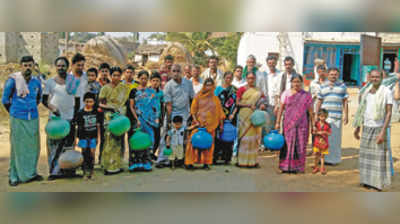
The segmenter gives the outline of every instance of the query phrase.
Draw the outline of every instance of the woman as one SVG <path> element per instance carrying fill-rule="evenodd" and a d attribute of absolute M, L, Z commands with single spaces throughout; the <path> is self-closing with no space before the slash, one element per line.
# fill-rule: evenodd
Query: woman
<path fill-rule="evenodd" d="M 276 130 L 280 130 L 281 119 L 284 112 L 283 129 L 283 134 L 285 138 L 285 146 L 281 149 L 280 156 L 280 162 L 279 167 L 282 172 L 286 172 L 295 173 L 299 172 L 304 173 L 306 157 L 306 148 L 310 131 L 312 132 L 313 125 L 309 125 L 314 124 L 312 115 L 313 113 L 312 99 L 311 94 L 302 89 L 303 79 L 301 75 L 294 75 L 291 79 L 291 89 L 284 91 L 281 97 L 281 105 L 279 110 L 275 127 Z M 309 118 L 311 118 L 311 123 L 310 123 Z"/>
<path fill-rule="evenodd" d="M 239 65 L 235 67 L 234 72 L 234 78 L 232 84 L 237 88 L 238 88 L 242 87 L 246 85 L 246 80 L 242 78 L 243 68 L 243 67 Z"/>
<path fill-rule="evenodd" d="M 104 125 L 107 126 L 108 122 L 112 119 L 111 115 L 115 112 L 118 112 L 124 115 L 126 111 L 126 107 L 125 104 L 127 100 L 127 94 L 128 88 L 121 81 L 122 71 L 120 67 L 112 67 L 110 71 L 112 80 L 111 83 L 107 84 L 102 88 L 100 92 L 99 97 L 100 106 L 104 112 Z M 105 127 L 105 137 L 104 148 L 101 162 L 104 170 L 105 175 L 115 174 L 119 173 L 123 171 L 121 159 L 122 143 L 123 138 L 112 135 Z"/>
<path fill-rule="evenodd" d="M 129 97 L 130 105 L 130 110 L 137 122 L 137 126 L 141 128 L 141 130 L 150 135 L 152 142 L 152 150 L 155 142 L 155 136 L 154 129 L 159 128 L 160 118 L 160 109 L 156 91 L 153 88 L 147 87 L 149 76 L 149 72 L 143 70 L 138 73 L 138 77 L 140 85 L 136 89 L 132 89 Z M 143 167 L 146 171 L 152 170 L 150 154 L 148 150 L 135 152 L 133 161 L 130 159 L 130 165 L 129 170 L 133 171 L 134 169 Z"/>
<path fill-rule="evenodd" d="M 207 78 L 204 83 L 201 91 L 195 97 L 191 106 L 191 114 L 193 118 L 193 123 L 201 126 L 206 128 L 209 133 L 215 138 L 215 131 L 219 125 L 222 131 L 223 127 L 223 123 L 225 116 L 219 100 L 214 94 L 215 86 L 214 82 L 212 78 Z M 210 169 L 209 165 L 211 165 L 213 161 L 214 143 L 210 149 L 201 152 L 199 159 L 199 155 L 198 150 L 193 148 L 190 141 L 188 141 L 185 156 L 185 164 L 188 169 L 194 169 L 193 164 L 204 164 L 203 168 L 207 170 Z M 197 131 L 193 131 L 189 139 L 194 135 Z"/>
<path fill-rule="evenodd" d="M 237 93 L 237 104 L 240 109 L 239 114 L 239 138 L 238 157 L 238 161 L 237 166 L 242 167 L 254 168 L 258 168 L 259 164 L 257 161 L 257 155 L 258 149 L 261 142 L 262 127 L 254 127 L 251 122 L 250 118 L 253 112 L 257 109 L 265 110 L 266 106 L 265 104 L 267 101 L 266 97 L 263 94 L 256 86 L 256 76 L 254 72 L 250 71 L 246 75 L 247 84 L 239 89 Z"/>
<path fill-rule="evenodd" d="M 236 100 L 236 96 L 237 88 L 232 85 L 233 77 L 233 73 L 229 71 L 224 73 L 224 83 L 216 88 L 214 93 L 219 99 L 224 112 L 226 118 L 231 121 L 234 126 L 236 126 L 236 117 L 237 111 Z M 222 157 L 222 160 L 224 160 L 225 164 L 229 164 L 231 160 L 234 142 L 227 143 L 220 140 L 216 137 L 216 144 L 217 146 L 214 152 L 214 165 L 219 157 Z M 221 130 L 218 135 L 221 134 Z"/>

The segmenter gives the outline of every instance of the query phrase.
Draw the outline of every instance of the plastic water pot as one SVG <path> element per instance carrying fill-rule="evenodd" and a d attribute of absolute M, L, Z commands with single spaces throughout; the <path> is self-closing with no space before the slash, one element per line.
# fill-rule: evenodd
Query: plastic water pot
<path fill-rule="evenodd" d="M 265 136 L 263 140 L 264 142 L 264 146 L 269 149 L 271 150 L 275 150 L 276 151 L 281 149 L 284 145 L 284 139 L 283 135 L 279 134 L 277 130 L 272 130 L 270 133 Z"/>
<path fill-rule="evenodd" d="M 64 120 L 59 117 L 55 116 L 52 116 L 50 121 L 47 124 L 45 128 L 45 130 L 47 134 L 49 139 L 57 140 L 65 138 L 69 133 L 70 131 L 70 125 L 68 121 Z"/>

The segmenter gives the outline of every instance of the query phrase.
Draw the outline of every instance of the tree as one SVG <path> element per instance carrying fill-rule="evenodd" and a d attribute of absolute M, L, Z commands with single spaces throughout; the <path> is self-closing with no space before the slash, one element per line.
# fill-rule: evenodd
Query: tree
<path fill-rule="evenodd" d="M 182 43 L 186 49 L 190 52 L 193 59 L 196 64 L 204 65 L 205 67 L 207 60 L 207 55 L 206 53 L 209 49 L 215 56 L 216 54 L 215 47 L 210 43 L 209 38 L 212 32 L 168 32 L 166 36 L 166 41 L 174 41 Z"/>
<path fill-rule="evenodd" d="M 225 59 L 227 63 L 227 67 L 231 69 L 236 65 L 237 57 L 237 51 L 241 37 L 242 33 L 239 32 L 231 33 L 225 36 L 217 38 L 211 38 L 211 32 L 168 32 L 166 36 L 166 41 L 174 41 L 182 43 L 189 52 L 190 52 L 195 63 L 205 66 L 207 65 L 207 59 L 208 57 L 206 53 L 207 51 L 211 51 L 213 55 L 218 55 L 221 59 Z"/>

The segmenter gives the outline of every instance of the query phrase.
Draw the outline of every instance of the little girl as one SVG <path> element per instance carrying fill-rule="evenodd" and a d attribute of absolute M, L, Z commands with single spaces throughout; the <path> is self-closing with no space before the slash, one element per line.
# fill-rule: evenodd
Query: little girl
<path fill-rule="evenodd" d="M 314 136 L 313 150 L 316 156 L 315 158 L 315 162 L 312 173 L 315 174 L 320 171 L 323 175 L 327 175 L 327 172 L 324 165 L 324 156 L 328 154 L 329 154 L 329 143 L 328 136 L 331 135 L 331 127 L 326 121 L 328 114 L 327 110 L 323 109 L 321 109 L 318 113 L 318 120 L 315 125 L 313 134 Z M 321 168 L 319 168 L 318 163 L 320 160 Z"/>

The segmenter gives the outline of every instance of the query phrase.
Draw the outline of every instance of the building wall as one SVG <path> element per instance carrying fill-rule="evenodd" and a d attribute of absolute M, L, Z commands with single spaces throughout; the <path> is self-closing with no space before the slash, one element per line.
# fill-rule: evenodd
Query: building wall
<path fill-rule="evenodd" d="M 2 55 L 0 58 L 0 63 L 18 63 L 21 57 L 27 55 L 32 55 L 36 61 L 40 62 L 42 61 L 45 63 L 51 63 L 57 57 L 58 53 L 58 39 L 56 33 L 25 32 L 0 32 L 0 54 Z"/>

